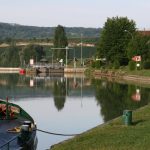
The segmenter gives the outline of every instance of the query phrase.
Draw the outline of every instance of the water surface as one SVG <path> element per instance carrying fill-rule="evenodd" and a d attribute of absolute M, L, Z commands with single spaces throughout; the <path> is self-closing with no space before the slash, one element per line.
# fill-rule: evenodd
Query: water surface
<path fill-rule="evenodd" d="M 28 112 L 34 119 L 37 124 L 37 127 L 40 129 L 52 132 L 70 134 L 74 134 L 81 133 L 87 130 L 121 115 L 124 109 L 131 109 L 133 110 L 145 105 L 149 102 L 150 99 L 149 88 L 144 88 L 140 86 L 129 84 L 111 82 L 103 79 L 99 80 L 93 79 L 93 80 L 77 75 L 67 76 L 61 77 L 57 77 L 29 76 L 20 76 L 16 74 L 0 74 L 0 98 L 5 99 L 8 95 L 11 102 L 18 104 Z M 71 137 L 66 137 L 50 135 L 43 133 L 37 132 L 38 139 L 38 143 L 37 150 L 48 149 L 52 145 Z"/>

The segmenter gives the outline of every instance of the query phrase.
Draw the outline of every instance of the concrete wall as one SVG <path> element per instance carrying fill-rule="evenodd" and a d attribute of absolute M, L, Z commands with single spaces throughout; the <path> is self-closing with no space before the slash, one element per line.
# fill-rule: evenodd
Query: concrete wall
<path fill-rule="evenodd" d="M 0 67 L 0 73 L 19 73 L 20 68 L 6 68 Z"/>
<path fill-rule="evenodd" d="M 64 73 L 84 73 L 86 69 L 87 68 L 64 68 Z"/>

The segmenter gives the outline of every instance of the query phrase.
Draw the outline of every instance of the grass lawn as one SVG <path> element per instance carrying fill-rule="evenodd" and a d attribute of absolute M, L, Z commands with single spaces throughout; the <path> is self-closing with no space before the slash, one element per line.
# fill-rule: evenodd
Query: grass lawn
<path fill-rule="evenodd" d="M 141 69 L 143 70 L 139 70 L 129 71 L 128 69 L 127 73 L 130 75 L 134 75 L 145 76 L 150 76 L 150 69 L 144 70 L 146 69 Z"/>
<path fill-rule="evenodd" d="M 133 125 L 131 126 L 127 126 L 123 125 L 122 117 L 115 119 L 104 125 L 99 126 L 86 132 L 79 136 L 77 136 L 69 140 L 59 144 L 55 145 L 52 149 L 53 150 L 146 150 L 150 149 L 150 105 L 144 107 L 133 112 Z"/>

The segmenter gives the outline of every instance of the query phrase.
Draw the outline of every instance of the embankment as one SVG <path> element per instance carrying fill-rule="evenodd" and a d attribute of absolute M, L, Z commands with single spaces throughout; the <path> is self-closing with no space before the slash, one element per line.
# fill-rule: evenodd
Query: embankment
<path fill-rule="evenodd" d="M 149 76 L 133 75 L 128 74 L 124 71 L 119 71 L 103 70 L 96 70 L 93 72 L 93 76 L 96 78 L 108 77 L 109 78 L 115 78 L 115 80 L 123 80 L 128 82 L 132 81 L 131 82 L 147 84 L 150 84 L 150 78 Z"/>
<path fill-rule="evenodd" d="M 135 111 L 133 113 L 132 125 L 131 126 L 127 126 L 123 124 L 122 117 L 117 118 L 105 124 L 101 125 L 98 126 L 80 135 L 68 140 L 58 144 L 55 145 L 50 149 L 55 150 L 105 150 L 148 150 L 150 145 L 149 142 L 150 136 L 149 131 L 150 133 L 150 105 L 148 105 Z"/>
<path fill-rule="evenodd" d="M 87 68 L 83 68 L 85 67 L 81 68 L 72 68 L 74 67 L 70 68 L 72 67 L 66 67 L 68 68 L 64 68 L 64 73 L 84 73 Z"/>
<path fill-rule="evenodd" d="M 20 68 L 8 68 L 0 67 L 0 73 L 19 73 Z"/>

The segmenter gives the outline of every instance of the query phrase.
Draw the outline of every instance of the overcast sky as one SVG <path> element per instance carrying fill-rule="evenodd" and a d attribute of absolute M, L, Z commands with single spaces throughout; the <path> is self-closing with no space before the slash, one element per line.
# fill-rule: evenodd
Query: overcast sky
<path fill-rule="evenodd" d="M 64 26 L 71 27 L 80 27 L 78 26 L 87 27 L 103 27 L 104 24 L 108 17 L 113 17 L 118 16 L 127 17 L 134 20 L 137 24 L 137 28 L 144 29 L 142 28 L 150 29 L 150 19 L 149 15 L 150 9 L 150 0 L 0 0 L 0 22 L 12 23 L 16 23 L 24 25 L 45 26 L 49 27 L 56 26 L 59 24 Z"/>

